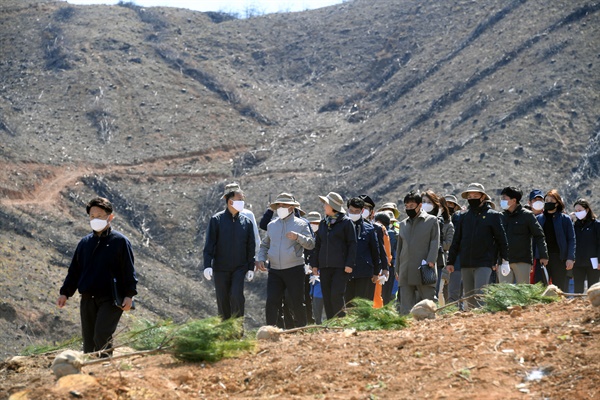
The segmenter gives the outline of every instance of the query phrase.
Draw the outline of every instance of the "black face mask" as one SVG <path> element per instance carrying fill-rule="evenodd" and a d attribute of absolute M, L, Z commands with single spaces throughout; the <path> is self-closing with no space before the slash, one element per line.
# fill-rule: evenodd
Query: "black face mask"
<path fill-rule="evenodd" d="M 544 205 L 544 209 L 547 211 L 551 211 L 556 209 L 557 203 L 550 202 L 546 202 Z"/>
<path fill-rule="evenodd" d="M 454 207 L 448 207 L 449 212 L 451 215 L 454 214 L 455 211 Z"/>
<path fill-rule="evenodd" d="M 481 204 L 481 199 L 468 199 L 468 203 L 470 207 L 470 208 L 475 209 L 479 208 Z"/>
<path fill-rule="evenodd" d="M 417 214 L 417 213 L 416 209 L 405 209 L 405 211 L 408 217 L 410 218 L 414 218 Z"/>

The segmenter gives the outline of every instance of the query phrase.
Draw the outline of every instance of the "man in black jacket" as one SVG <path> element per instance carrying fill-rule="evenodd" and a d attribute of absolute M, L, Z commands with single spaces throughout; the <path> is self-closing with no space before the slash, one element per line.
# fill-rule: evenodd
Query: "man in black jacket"
<path fill-rule="evenodd" d="M 344 316 L 345 298 L 346 285 L 355 265 L 356 260 L 357 242 L 353 223 L 345 214 L 342 197 L 337 193 L 331 192 L 326 196 L 318 196 L 324 205 L 325 219 L 320 222 L 316 237 L 314 252 L 310 262 L 313 271 L 313 275 L 320 276 L 320 280 L 327 319 Z"/>
<path fill-rule="evenodd" d="M 521 206 L 520 201 L 522 197 L 522 191 L 514 187 L 505 187 L 501 193 L 501 207 L 504 211 L 503 223 L 506 233 L 509 247 L 508 258 L 510 269 L 509 275 L 500 274 L 498 275 L 500 283 L 516 283 L 521 284 L 530 282 L 530 274 L 533 263 L 532 239 L 536 246 L 540 255 L 542 265 L 546 265 L 548 261 L 548 255 L 544 232 L 533 213 Z"/>
<path fill-rule="evenodd" d="M 137 293 L 136 289 L 137 281 L 134 265 L 134 257 L 130 242 L 124 235 L 112 229 L 110 224 L 114 217 L 112 204 L 108 199 L 98 197 L 91 200 L 86 207 L 93 232 L 82 238 L 76 249 L 66 278 L 61 288 L 57 304 L 59 308 L 64 307 L 68 298 L 73 296 L 77 289 L 81 293 L 80 311 L 82 327 L 83 349 L 85 353 L 95 352 L 112 348 L 112 336 L 116 329 L 122 313 L 131 309 L 133 298 Z M 113 285 L 116 282 L 120 305 L 116 303 L 113 294 Z M 110 352 L 103 352 L 100 356 L 110 356 Z"/>
<path fill-rule="evenodd" d="M 453 272 L 455 259 L 460 256 L 461 271 L 465 295 L 469 296 L 480 292 L 481 288 L 489 282 L 492 270 L 497 264 L 497 253 L 500 252 L 503 268 L 508 268 L 508 244 L 501 218 L 501 214 L 491 209 L 489 197 L 485 192 L 483 185 L 472 182 L 460 196 L 469 202 L 469 211 L 461 215 L 459 223 L 455 228 L 455 232 L 452 244 L 450 248 L 447 268 L 449 272 Z M 478 303 L 471 298 L 468 303 L 474 308 Z"/>
<path fill-rule="evenodd" d="M 243 291 L 244 287 L 244 277 L 248 281 L 252 280 L 254 276 L 255 241 L 254 226 L 250 219 L 240 213 L 244 208 L 243 193 L 237 184 L 226 185 L 223 197 L 226 203 L 226 209 L 213 215 L 209 221 L 203 253 L 204 257 L 204 276 L 208 281 L 214 277 L 214 282 L 219 316 L 223 319 L 244 316 L 245 299 Z"/>

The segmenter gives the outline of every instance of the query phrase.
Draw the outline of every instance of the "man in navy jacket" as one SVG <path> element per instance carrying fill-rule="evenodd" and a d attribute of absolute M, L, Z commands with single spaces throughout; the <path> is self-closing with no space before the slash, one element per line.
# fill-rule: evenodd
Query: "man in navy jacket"
<path fill-rule="evenodd" d="M 374 296 L 375 280 L 376 282 L 381 267 L 378 238 L 374 226 L 365 220 L 361 215 L 365 207 L 365 203 L 362 199 L 355 197 L 347 201 L 348 213 L 348 217 L 353 221 L 357 239 L 357 246 L 356 263 L 347 286 L 345 299 L 347 303 L 356 297 L 372 300 Z"/>
<path fill-rule="evenodd" d="M 203 253 L 204 257 L 204 276 L 208 281 L 214 277 L 214 282 L 219 316 L 223 319 L 244 316 L 245 298 L 243 293 L 244 285 L 244 276 L 248 282 L 254 278 L 254 259 L 256 249 L 254 227 L 250 219 L 241 213 L 244 208 L 243 193 L 237 184 L 231 184 L 226 186 L 223 198 L 227 204 L 226 209 L 213 215 L 209 221 Z"/>
<path fill-rule="evenodd" d="M 93 232 L 82 238 L 77 247 L 57 301 L 58 308 L 64 307 L 68 298 L 73 296 L 77 289 L 81 293 L 80 311 L 82 327 L 83 351 L 87 353 L 110 349 L 112 345 L 112 336 L 116 329 L 122 313 L 131 309 L 133 298 L 137 293 L 136 289 L 137 281 L 134 265 L 134 257 L 130 242 L 124 235 L 112 229 L 110 224 L 114 217 L 112 203 L 107 199 L 99 197 L 91 200 L 86 207 Z M 116 281 L 120 304 L 116 304 L 113 294 L 113 281 Z M 103 352 L 101 356 L 109 356 L 110 352 Z"/>

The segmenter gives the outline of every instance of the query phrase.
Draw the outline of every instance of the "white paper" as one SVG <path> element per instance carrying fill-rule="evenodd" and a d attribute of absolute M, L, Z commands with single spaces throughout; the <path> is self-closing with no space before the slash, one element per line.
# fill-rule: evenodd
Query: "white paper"
<path fill-rule="evenodd" d="M 598 269 L 598 258 L 596 257 L 592 258 L 590 258 L 592 265 L 593 269 Z"/>

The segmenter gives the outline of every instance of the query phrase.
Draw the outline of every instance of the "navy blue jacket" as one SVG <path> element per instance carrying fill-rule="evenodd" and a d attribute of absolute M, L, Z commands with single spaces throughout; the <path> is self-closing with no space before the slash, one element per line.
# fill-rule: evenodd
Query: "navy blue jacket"
<path fill-rule="evenodd" d="M 316 268 L 343 268 L 347 266 L 353 268 L 356 264 L 357 243 L 353 221 L 343 214 L 338 217 L 335 223 L 328 226 L 326 220 L 322 220 L 316 233 L 316 241 L 314 250 L 314 254 L 310 259 L 311 267 Z"/>
<path fill-rule="evenodd" d="M 460 254 L 460 260 L 461 268 L 493 267 L 497 262 L 497 255 L 499 250 L 501 258 L 508 261 L 508 244 L 504 228 L 501 221 L 502 215 L 491 208 L 489 203 L 484 203 L 481 207 L 476 210 L 471 209 L 457 217 L 457 223 L 452 244 L 449 251 L 448 265 L 454 265 L 456 259 Z"/>
<path fill-rule="evenodd" d="M 254 261 L 256 246 L 253 224 L 250 219 L 238 213 L 234 217 L 227 208 L 211 217 L 207 230 L 204 252 L 204 269 L 211 268 L 221 271 L 233 271 L 240 267 L 244 267 L 250 270 L 254 270 Z"/>
<path fill-rule="evenodd" d="M 374 225 L 373 225 L 361 218 L 359 220 L 353 223 L 357 234 L 357 245 L 356 264 L 353 270 L 352 275 L 353 278 L 372 278 L 373 276 L 378 274 L 381 267 L 379 247 L 379 243 Z"/>
<path fill-rule="evenodd" d="M 575 244 L 576 246 L 574 227 L 571 218 L 566 214 L 557 211 L 555 213 L 547 215 L 553 218 L 553 222 L 556 238 L 559 248 L 561 260 L 575 260 Z M 536 216 L 540 224 L 543 228 L 547 217 L 545 212 Z M 536 246 L 535 257 L 537 259 L 541 258 L 538 250 Z"/>
<path fill-rule="evenodd" d="M 579 268 L 591 267 L 592 265 L 590 258 L 600 258 L 600 222 L 596 220 L 591 219 L 587 220 L 577 220 L 574 225 L 575 236 L 577 247 L 576 257 L 574 267 Z"/>
<path fill-rule="evenodd" d="M 137 276 L 134 267 L 134 257 L 130 241 L 123 234 L 109 228 L 101 234 L 91 233 L 81 239 L 76 249 L 69 268 L 67 276 L 60 290 L 60 294 L 71 298 L 77 289 L 82 294 L 87 294 L 102 297 L 112 297 L 112 278 L 116 278 L 119 291 L 124 297 L 132 297 L 136 295 Z"/>

